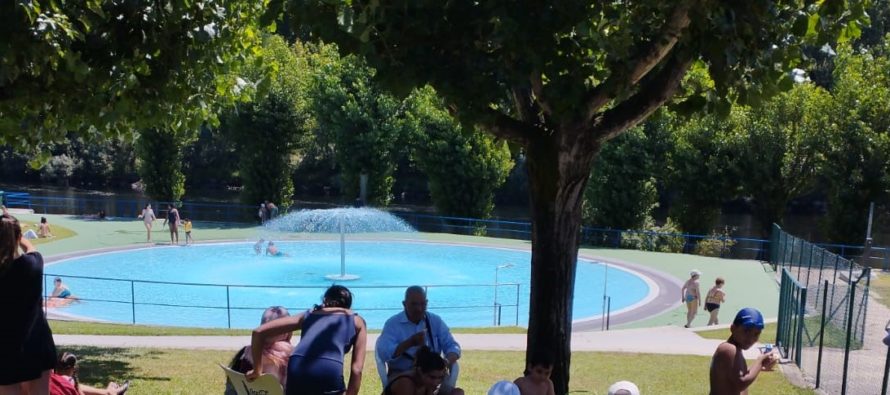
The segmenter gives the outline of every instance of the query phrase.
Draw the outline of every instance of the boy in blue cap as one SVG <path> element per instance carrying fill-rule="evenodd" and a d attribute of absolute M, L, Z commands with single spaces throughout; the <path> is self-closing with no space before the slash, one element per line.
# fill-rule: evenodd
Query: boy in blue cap
<path fill-rule="evenodd" d="M 754 381 L 762 370 L 772 370 L 777 361 L 773 353 L 764 353 L 757 358 L 750 368 L 747 365 L 743 353 L 757 342 L 764 326 L 762 314 L 756 309 L 752 308 L 743 308 L 737 314 L 730 328 L 731 334 L 727 341 L 719 345 L 712 358 L 710 369 L 710 395 L 739 394 L 748 394 L 747 389 Z"/>

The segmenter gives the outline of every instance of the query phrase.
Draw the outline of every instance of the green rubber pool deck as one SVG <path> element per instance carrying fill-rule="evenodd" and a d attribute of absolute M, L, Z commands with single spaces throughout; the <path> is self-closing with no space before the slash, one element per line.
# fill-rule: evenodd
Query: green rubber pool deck
<path fill-rule="evenodd" d="M 703 295 L 713 284 L 717 276 L 725 278 L 726 303 L 722 306 L 720 317 L 722 324 L 729 323 L 737 310 L 746 307 L 754 307 L 760 309 L 766 319 L 774 319 L 777 315 L 778 301 L 778 285 L 768 265 L 752 260 L 732 260 L 691 255 L 614 249 L 580 248 L 579 255 L 585 258 L 598 259 L 619 264 L 626 263 L 629 269 L 636 265 L 656 271 L 673 279 L 680 285 L 688 278 L 690 270 L 697 269 L 702 272 L 701 288 Z M 28 221 L 37 221 L 44 215 L 50 224 L 67 227 L 77 234 L 65 239 L 47 241 L 36 247 L 47 259 L 84 251 L 146 246 L 146 233 L 142 220 L 137 218 L 115 218 L 111 220 L 95 221 L 68 215 L 36 214 L 12 213 L 19 218 Z M 192 235 L 196 242 L 231 240 L 254 241 L 260 234 L 260 228 L 255 225 L 245 224 L 225 225 L 216 223 L 194 222 Z M 472 244 L 523 249 L 531 249 L 530 241 L 435 233 L 418 233 L 408 236 L 399 233 L 391 236 L 395 238 L 451 243 Z M 681 296 L 677 290 L 675 305 L 656 315 L 632 320 L 624 324 L 612 325 L 612 329 L 656 327 L 671 325 L 682 326 L 685 322 L 686 308 L 681 303 Z M 161 226 L 163 220 L 155 221 L 151 240 L 157 244 L 169 244 L 169 232 Z M 694 328 L 704 326 L 707 321 L 707 313 L 701 310 L 693 323 Z M 314 237 L 303 234 L 283 235 L 280 239 L 301 240 Z M 180 243 L 184 245 L 184 233 L 180 232 Z M 603 303 L 599 298 L 590 303 Z"/>

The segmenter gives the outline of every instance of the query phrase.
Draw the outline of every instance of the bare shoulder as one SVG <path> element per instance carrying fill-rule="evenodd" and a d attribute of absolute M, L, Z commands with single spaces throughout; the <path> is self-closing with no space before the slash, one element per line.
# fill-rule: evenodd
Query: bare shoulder
<path fill-rule="evenodd" d="M 366 329 L 366 323 L 363 317 L 357 314 L 353 315 L 354 319 L 355 325 L 357 329 L 362 329 L 362 330 Z"/>
<path fill-rule="evenodd" d="M 728 342 L 722 342 L 717 348 L 713 356 L 713 362 L 715 365 L 720 364 L 731 364 L 735 357 L 738 351 L 736 346 Z"/>

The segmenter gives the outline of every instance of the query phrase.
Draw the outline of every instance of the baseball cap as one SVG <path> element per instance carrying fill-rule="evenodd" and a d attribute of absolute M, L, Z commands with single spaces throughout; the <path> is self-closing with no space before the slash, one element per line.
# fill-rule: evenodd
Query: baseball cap
<path fill-rule="evenodd" d="M 740 325 L 746 327 L 751 327 L 760 329 L 764 329 L 764 322 L 762 314 L 758 310 L 754 308 L 747 307 L 740 310 L 735 317 L 732 325 Z"/>
<path fill-rule="evenodd" d="M 639 389 L 634 383 L 627 381 L 618 381 L 610 386 L 608 389 L 608 395 L 640 395 Z"/>

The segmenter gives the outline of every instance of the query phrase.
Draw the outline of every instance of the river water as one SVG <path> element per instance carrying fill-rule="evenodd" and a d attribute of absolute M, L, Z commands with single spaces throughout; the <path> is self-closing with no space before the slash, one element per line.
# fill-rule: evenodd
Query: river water
<path fill-rule="evenodd" d="M 89 214 L 103 209 L 110 216 L 124 216 L 129 217 L 138 214 L 141 205 L 150 201 L 142 193 L 132 190 L 111 189 L 97 190 L 51 186 L 20 185 L 0 183 L 0 190 L 11 192 L 27 192 L 34 196 L 42 196 L 62 198 L 88 199 L 94 202 L 102 202 L 100 206 L 92 205 L 74 211 Z M 826 242 L 821 229 L 820 221 L 824 215 L 818 210 L 789 210 L 784 219 L 783 228 L 790 233 L 807 240 L 818 242 Z M 715 228 L 720 229 L 728 228 L 731 236 L 750 238 L 769 238 L 760 234 L 759 222 L 750 214 L 735 207 L 732 212 L 725 212 L 721 215 Z M 182 201 L 207 204 L 218 203 L 240 205 L 238 191 L 228 190 L 190 190 Z M 327 208 L 352 204 L 352 202 L 334 197 L 330 198 L 314 196 L 296 200 L 296 205 L 300 208 Z M 528 221 L 528 207 L 507 206 L 496 206 L 492 219 Z M 890 216 L 876 213 L 873 235 L 875 245 L 890 245 L 890 226 L 884 218 Z M 435 214 L 435 209 L 430 205 L 404 204 L 396 201 L 391 205 L 392 209 Z M 667 215 L 662 209 L 655 213 L 656 221 L 663 222 Z M 234 219 L 243 221 L 243 216 Z M 220 220 L 233 219 L 229 216 Z M 863 229 L 866 222 L 863 218 Z M 72 213 L 69 206 L 67 212 Z M 205 220 L 209 218 L 199 218 Z"/>

